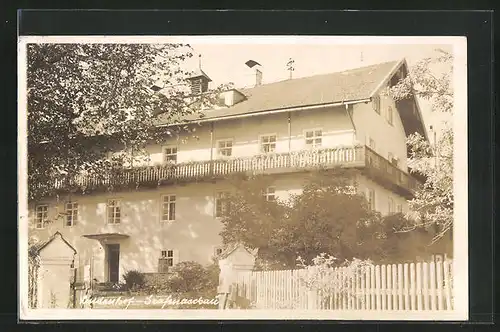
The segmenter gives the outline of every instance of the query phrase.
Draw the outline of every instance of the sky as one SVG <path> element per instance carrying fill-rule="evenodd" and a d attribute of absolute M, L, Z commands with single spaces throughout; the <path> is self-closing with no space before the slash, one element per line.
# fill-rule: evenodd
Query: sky
<path fill-rule="evenodd" d="M 439 48 L 453 52 L 453 47 L 451 43 L 417 43 L 411 44 L 393 43 L 379 43 L 367 44 L 311 42 L 306 43 L 287 40 L 276 42 L 264 42 L 238 37 L 238 41 L 232 40 L 228 42 L 213 40 L 209 42 L 201 41 L 188 42 L 194 50 L 195 55 L 186 64 L 193 69 L 198 68 L 200 61 L 203 70 L 212 80 L 212 87 L 233 81 L 236 88 L 253 85 L 254 81 L 252 71 L 244 64 L 248 60 L 254 60 L 261 64 L 261 70 L 263 74 L 263 84 L 289 79 L 290 72 L 286 69 L 286 64 L 290 58 L 294 60 L 293 78 L 297 78 L 335 72 L 405 58 L 410 67 L 421 59 L 436 55 L 435 49 Z M 447 119 L 446 115 L 431 112 L 429 103 L 423 100 L 419 100 L 424 119 L 424 123 L 428 130 L 430 125 L 439 130 L 442 126 L 442 122 Z"/>

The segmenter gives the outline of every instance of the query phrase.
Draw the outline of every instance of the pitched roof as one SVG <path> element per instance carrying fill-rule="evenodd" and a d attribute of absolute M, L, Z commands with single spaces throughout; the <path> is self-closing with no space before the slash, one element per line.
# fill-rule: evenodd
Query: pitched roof
<path fill-rule="evenodd" d="M 258 250 L 259 249 L 251 249 L 238 242 L 233 242 L 235 243 L 228 244 L 225 248 L 222 253 L 218 254 L 216 258 L 218 259 L 222 259 L 226 258 L 237 249 L 241 247 L 245 249 L 250 254 L 255 256 L 257 254 Z"/>
<path fill-rule="evenodd" d="M 358 100 L 369 99 L 381 84 L 402 61 L 394 61 L 338 72 L 282 81 L 239 90 L 247 98 L 231 107 L 212 110 L 205 113 L 203 119 L 215 118 L 289 108 Z M 199 119 L 198 115 L 193 115 L 185 120 L 194 120 Z"/>
<path fill-rule="evenodd" d="M 338 72 L 282 81 L 258 86 L 251 88 L 236 90 L 245 96 L 243 100 L 230 107 L 210 110 L 205 112 L 201 118 L 199 114 L 191 114 L 181 120 L 187 121 L 215 121 L 236 116 L 257 115 L 262 112 L 285 110 L 301 107 L 326 105 L 347 102 L 355 103 L 367 101 L 377 93 L 393 76 L 401 66 L 407 66 L 405 58 L 400 60 L 382 63 Z M 417 106 L 416 112 L 406 108 L 399 111 L 407 135 L 417 132 L 427 138 L 427 133 L 424 127 L 422 116 L 419 109 L 418 102 L 415 101 Z M 157 117 L 156 126 L 168 126 L 171 122 L 166 120 L 160 113 Z"/>
<path fill-rule="evenodd" d="M 188 79 L 192 79 L 200 77 L 204 77 L 210 82 L 212 81 L 208 75 L 200 68 L 197 68 L 194 72 Z"/>
<path fill-rule="evenodd" d="M 67 242 L 59 231 L 58 231 L 52 235 L 47 241 L 43 241 L 32 245 L 29 248 L 29 254 L 30 256 L 34 256 L 38 255 L 40 251 L 41 251 L 57 237 L 59 236 L 63 242 L 69 246 L 74 252 L 76 254 L 77 252 L 75 248 L 69 243 Z"/>

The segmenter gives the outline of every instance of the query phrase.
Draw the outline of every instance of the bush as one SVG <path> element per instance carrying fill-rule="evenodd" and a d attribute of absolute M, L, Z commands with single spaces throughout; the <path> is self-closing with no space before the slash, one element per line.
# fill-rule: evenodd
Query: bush
<path fill-rule="evenodd" d="M 124 281 L 125 279 L 125 289 L 131 291 L 138 290 L 144 288 L 146 281 L 145 275 L 141 272 L 137 270 L 129 270 L 131 271 L 127 271 L 123 276 Z"/>
<path fill-rule="evenodd" d="M 216 294 L 219 276 L 218 266 L 214 265 L 214 266 L 205 267 L 196 262 L 190 261 L 180 262 L 171 269 L 172 274 L 168 281 L 169 288 L 172 292 L 179 293 L 190 293 L 203 294 L 212 293 Z"/>

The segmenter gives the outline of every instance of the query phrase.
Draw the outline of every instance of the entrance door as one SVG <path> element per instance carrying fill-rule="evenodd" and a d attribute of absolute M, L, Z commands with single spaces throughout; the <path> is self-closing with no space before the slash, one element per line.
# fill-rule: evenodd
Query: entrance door
<path fill-rule="evenodd" d="M 118 244 L 108 244 L 107 247 L 107 252 L 108 274 L 108 278 L 109 282 L 117 283 L 119 280 L 119 261 L 120 245 Z"/>

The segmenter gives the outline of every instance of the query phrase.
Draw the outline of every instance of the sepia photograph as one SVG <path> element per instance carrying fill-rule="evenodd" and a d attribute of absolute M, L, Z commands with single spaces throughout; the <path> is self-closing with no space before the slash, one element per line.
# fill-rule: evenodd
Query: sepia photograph
<path fill-rule="evenodd" d="M 20 37 L 18 46 L 19 72 L 19 183 L 19 307 L 21 319 L 47 320 L 92 319 L 288 319 L 371 320 L 466 320 L 468 316 L 467 179 L 467 54 L 465 37 L 165 36 Z"/>

